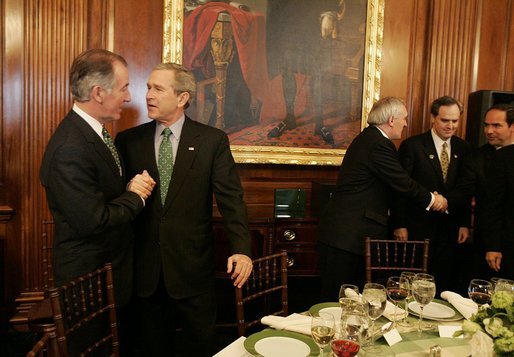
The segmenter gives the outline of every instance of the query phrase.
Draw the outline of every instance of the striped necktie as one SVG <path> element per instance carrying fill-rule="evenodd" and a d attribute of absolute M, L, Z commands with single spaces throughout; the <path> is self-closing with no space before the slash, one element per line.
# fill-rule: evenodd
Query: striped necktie
<path fill-rule="evenodd" d="M 164 204 L 168 190 L 173 170 L 173 156 L 172 145 L 170 137 L 172 133 L 169 128 L 165 128 L 162 133 L 163 137 L 160 146 L 159 151 L 158 164 L 158 168 L 160 179 L 160 184 L 161 202 L 163 206 Z"/>
<path fill-rule="evenodd" d="M 109 149 L 115 161 L 120 173 L 120 177 L 122 174 L 122 169 L 120 159 L 117 150 L 109 133 L 105 127 L 102 128 L 102 133 L 103 139 L 105 143 Z"/>
<path fill-rule="evenodd" d="M 440 159 L 441 166 L 443 178 L 445 182 L 446 180 L 448 171 L 449 163 L 449 157 L 447 149 L 449 147 L 445 141 L 442 146 L 442 149 Z"/>

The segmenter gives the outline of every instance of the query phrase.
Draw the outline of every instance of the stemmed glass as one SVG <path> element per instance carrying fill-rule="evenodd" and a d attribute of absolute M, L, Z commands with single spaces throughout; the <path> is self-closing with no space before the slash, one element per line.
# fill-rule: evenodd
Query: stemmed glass
<path fill-rule="evenodd" d="M 339 300 L 343 298 L 351 298 L 355 300 L 360 300 L 359 293 L 359 289 L 356 285 L 350 284 L 342 284 L 339 291 Z"/>
<path fill-rule="evenodd" d="M 368 321 L 366 316 L 362 310 L 356 309 L 347 313 L 344 324 L 342 328 L 341 335 L 338 339 L 334 339 L 331 343 L 331 348 L 334 355 L 338 357 L 351 357 L 357 355 L 360 349 L 364 335 L 367 330 Z"/>
<path fill-rule="evenodd" d="M 334 317 L 332 314 L 324 312 L 319 312 L 317 316 L 313 316 L 311 322 L 311 334 L 313 339 L 320 349 L 320 357 L 324 356 L 323 350 L 330 342 L 333 338 L 335 333 L 335 324 Z"/>
<path fill-rule="evenodd" d="M 493 290 L 492 283 L 488 281 L 479 279 L 472 279 L 468 287 L 468 292 L 469 298 L 480 306 L 490 302 Z"/>
<path fill-rule="evenodd" d="M 409 294 L 405 300 L 404 309 L 405 309 L 404 316 L 402 320 L 399 324 L 400 326 L 407 327 L 411 327 L 414 325 L 409 321 L 407 320 L 408 312 L 408 305 L 409 301 L 412 297 L 412 283 L 413 279 L 416 274 L 416 273 L 408 271 L 405 271 L 401 272 L 400 277 L 408 279 L 409 283 Z"/>
<path fill-rule="evenodd" d="M 374 330 L 375 321 L 381 316 L 385 309 L 387 300 L 386 289 L 383 285 L 375 283 L 368 283 L 364 286 L 362 299 L 366 309 L 368 315 L 371 320 L 371 340 L 369 346 L 372 351 L 375 347 L 374 343 L 375 341 L 375 328 Z"/>
<path fill-rule="evenodd" d="M 418 303 L 420 307 L 420 312 L 418 329 L 418 333 L 421 334 L 423 327 L 423 308 L 432 301 L 435 296 L 436 288 L 434 277 L 432 275 L 421 273 L 417 273 L 413 279 L 412 286 L 412 294 L 414 298 Z"/>
<path fill-rule="evenodd" d="M 405 277 L 397 276 L 393 276 L 388 278 L 386 285 L 386 288 L 388 296 L 394 303 L 395 305 L 393 322 L 393 326 L 396 326 L 398 303 L 405 300 L 408 296 L 410 291 L 410 285 L 409 280 Z"/>
<path fill-rule="evenodd" d="M 497 280 L 495 287 L 495 292 L 500 291 L 504 291 L 513 292 L 514 294 L 514 281 L 509 279 L 507 279 L 501 278 Z"/>

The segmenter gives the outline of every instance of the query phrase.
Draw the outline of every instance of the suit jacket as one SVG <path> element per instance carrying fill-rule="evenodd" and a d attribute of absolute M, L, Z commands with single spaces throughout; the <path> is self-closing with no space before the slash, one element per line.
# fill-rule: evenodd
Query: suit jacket
<path fill-rule="evenodd" d="M 148 297 L 156 290 L 162 268 L 164 282 L 169 295 L 174 298 L 185 298 L 205 292 L 215 283 L 215 248 L 212 224 L 213 192 L 223 219 L 226 233 L 230 241 L 232 252 L 250 255 L 250 240 L 242 187 L 230 149 L 228 138 L 223 131 L 194 121 L 186 117 L 182 131 L 174 164 L 172 176 L 164 206 L 161 203 L 159 177 L 154 148 L 155 120 L 117 134 L 116 143 L 127 166 L 128 175 L 145 170 L 158 182 L 152 194 L 147 200 L 145 208 L 136 221 L 136 289 L 139 296 Z"/>
<path fill-rule="evenodd" d="M 444 181 L 440 163 L 434 142 L 430 131 L 405 139 L 399 147 L 399 156 L 401 164 L 412 178 L 432 192 L 436 191 L 448 199 L 448 213 L 429 211 L 422 207 L 417 206 L 415 202 L 404 199 L 400 199 L 395 203 L 393 215 L 394 228 L 405 227 L 409 229 L 409 239 L 427 239 L 447 241 L 449 239 L 457 239 L 459 227 L 470 227 L 471 213 L 471 206 L 470 197 L 460 189 L 460 180 L 471 176 L 470 170 L 467 166 L 467 158 L 471 152 L 470 144 L 455 136 L 451 136 L 451 155 L 446 182 Z"/>
<path fill-rule="evenodd" d="M 475 198 L 474 217 L 473 226 L 473 238 L 474 244 L 478 245 L 482 251 L 484 247 L 484 242 L 483 227 L 484 215 L 486 214 L 487 196 L 489 176 L 494 171 L 494 163 L 496 152 L 495 147 L 489 144 L 485 144 L 473 152 L 471 158 L 474 176 L 475 192 L 474 196 Z"/>
<path fill-rule="evenodd" d="M 503 253 L 508 252 L 510 258 L 514 257 L 514 210 L 512 206 L 514 199 L 514 145 L 508 145 L 497 151 L 492 170 L 488 180 L 487 202 L 485 204 L 485 211 L 483 215 L 482 230 L 484 237 L 488 237 L 484 241 L 485 251 L 499 251 Z M 514 266 L 510 261 L 510 266 Z M 514 270 L 509 273 L 514 274 Z"/>
<path fill-rule="evenodd" d="M 53 264 L 55 281 L 58 286 L 93 270 L 107 262 L 112 262 L 117 306 L 122 306 L 127 303 L 132 291 L 133 237 L 131 222 L 143 207 L 143 202 L 137 194 L 125 190 L 125 177 L 120 176 L 119 170 L 109 149 L 96 132 L 75 111 L 70 111 L 55 131 L 46 148 L 40 172 L 40 179 L 46 190 L 48 204 L 55 222 L 55 232 L 53 246 Z"/>
<path fill-rule="evenodd" d="M 412 199 L 422 207 L 427 207 L 431 199 L 430 192 L 411 179 L 399 163 L 396 148 L 392 142 L 388 139 L 375 127 L 371 126 L 367 128 L 354 139 L 347 151 L 340 169 L 337 185 L 327 206 L 320 220 L 318 237 L 319 241 L 336 248 L 362 255 L 364 254 L 364 237 L 371 237 L 379 239 L 386 239 L 389 213 L 393 197 L 400 193 Z"/>

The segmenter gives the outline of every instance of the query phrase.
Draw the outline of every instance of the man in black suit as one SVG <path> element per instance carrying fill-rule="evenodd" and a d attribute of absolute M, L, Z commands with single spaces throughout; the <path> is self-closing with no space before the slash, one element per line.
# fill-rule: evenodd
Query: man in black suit
<path fill-rule="evenodd" d="M 212 356 L 215 333 L 216 308 L 214 287 L 215 279 L 215 250 L 212 223 L 213 193 L 222 216 L 233 254 L 227 261 L 227 271 L 234 281 L 234 285 L 241 287 L 252 272 L 252 262 L 250 258 L 250 240 L 242 187 L 231 152 L 227 135 L 221 130 L 196 122 L 185 116 L 184 111 L 195 92 L 195 80 L 191 72 L 182 66 L 171 63 L 164 63 L 155 67 L 148 80 L 147 102 L 148 116 L 154 120 L 118 134 L 116 142 L 125 161 L 129 174 L 146 168 L 152 177 L 157 177 L 157 192 L 149 198 L 143 211 L 136 221 L 136 293 L 140 297 L 142 340 L 145 353 L 154 356 L 169 355 L 176 321 L 180 321 L 186 335 L 186 343 L 194 349 L 194 356 Z"/>
<path fill-rule="evenodd" d="M 155 183 L 147 173 L 136 174 L 127 187 L 125 171 L 114 147 L 103 125 L 119 120 L 122 106 L 131 99 L 128 88 L 129 82 L 127 64 L 123 57 L 103 49 L 93 49 L 80 54 L 71 65 L 70 84 L 74 102 L 73 108 L 56 129 L 46 148 L 40 172 L 40 179 L 45 188 L 49 207 L 55 222 L 55 233 L 53 245 L 53 265 L 55 284 L 60 286 L 109 262 L 113 263 L 114 286 L 117 307 L 123 308 L 128 303 L 132 293 L 133 263 L 133 233 L 130 223 L 141 210 Z"/>
<path fill-rule="evenodd" d="M 444 212 L 429 212 L 417 206 L 415 202 L 405 199 L 398 200 L 393 213 L 394 237 L 400 240 L 417 240 L 430 239 L 429 270 L 435 277 L 438 291 L 462 289 L 462 285 L 457 286 L 458 280 L 457 271 L 462 271 L 454 262 L 462 262 L 456 257 L 457 245 L 466 242 L 469 237 L 469 231 L 471 216 L 471 208 L 470 197 L 458 189 L 459 178 L 467 175 L 464 163 L 471 150 L 468 143 L 454 135 L 458 127 L 462 111 L 462 105 L 452 97 L 444 96 L 434 100 L 431 106 L 432 128 L 427 132 L 414 136 L 403 141 L 399 149 L 399 157 L 402 165 L 412 178 L 428 189 L 440 193 L 448 199 L 448 210 Z M 464 278 L 461 283 L 466 287 L 470 279 Z M 466 255 L 470 249 L 460 251 Z"/>
<path fill-rule="evenodd" d="M 443 196 L 432 193 L 412 180 L 399 163 L 396 148 L 391 140 L 399 139 L 406 124 L 407 111 L 403 102 L 399 98 L 387 97 L 375 103 L 368 116 L 368 127 L 355 138 L 349 147 L 342 163 L 336 187 L 319 223 L 318 241 L 320 267 L 322 282 L 322 298 L 328 301 L 335 299 L 341 283 L 350 282 L 361 284 L 364 280 L 364 237 L 372 237 L 378 239 L 386 239 L 389 214 L 392 201 L 398 193 L 405 195 L 417 203 L 421 209 L 447 210 L 446 200 Z"/>
<path fill-rule="evenodd" d="M 493 275 L 513 279 L 514 275 L 514 218 L 512 204 L 514 197 L 514 171 L 513 167 L 514 157 L 514 119 L 514 107 L 502 104 L 490 108 L 486 113 L 484 124 L 484 130 L 488 143 L 481 147 L 474 163 L 476 171 L 476 183 L 475 230 L 481 250 L 479 255 L 484 256 L 490 270 L 486 270 L 484 278 L 489 278 Z"/>
<path fill-rule="evenodd" d="M 488 142 L 473 152 L 472 161 L 475 183 L 475 192 L 474 194 L 475 202 L 473 226 L 473 241 L 477 259 L 477 263 L 475 275 L 476 277 L 488 280 L 493 276 L 499 275 L 493 270 L 492 270 L 484 259 L 486 255 L 486 246 L 487 236 L 483 235 L 484 223 L 484 216 L 486 212 L 488 181 L 488 177 L 494 169 L 493 164 L 497 150 L 503 147 L 514 143 L 514 108 L 506 104 L 499 104 L 488 109 L 485 115 L 484 122 L 484 133 Z"/>

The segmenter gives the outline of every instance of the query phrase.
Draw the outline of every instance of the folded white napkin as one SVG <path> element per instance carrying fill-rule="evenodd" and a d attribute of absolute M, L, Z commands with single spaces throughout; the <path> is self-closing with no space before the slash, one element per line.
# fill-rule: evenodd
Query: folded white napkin
<path fill-rule="evenodd" d="M 396 309 L 396 315 L 395 312 L 395 305 L 389 301 L 387 301 L 385 311 L 384 309 L 383 316 L 386 317 L 388 320 L 393 321 L 397 321 L 402 320 L 405 314 L 405 310 L 401 308 L 398 306 Z"/>
<path fill-rule="evenodd" d="M 448 291 L 443 291 L 441 294 L 441 298 L 445 299 L 459 311 L 465 318 L 469 320 L 473 314 L 478 311 L 478 305 L 470 299 L 462 297 L 460 294 L 454 292 Z"/>
<path fill-rule="evenodd" d="M 275 329 L 280 330 L 286 330 L 300 333 L 311 336 L 311 317 L 294 313 L 286 317 L 277 316 L 269 315 L 262 318 L 261 321 L 262 324 L 267 325 Z"/>
<path fill-rule="evenodd" d="M 346 288 L 344 292 L 345 292 L 345 296 L 349 298 L 358 299 L 360 300 L 361 299 L 361 295 L 356 292 L 352 289 L 348 288 Z"/>

